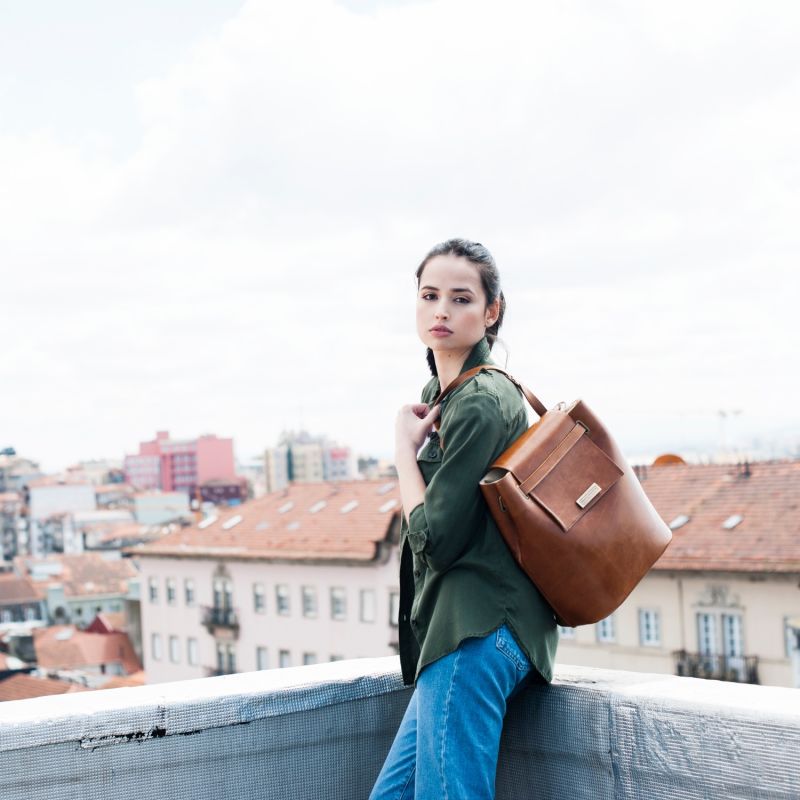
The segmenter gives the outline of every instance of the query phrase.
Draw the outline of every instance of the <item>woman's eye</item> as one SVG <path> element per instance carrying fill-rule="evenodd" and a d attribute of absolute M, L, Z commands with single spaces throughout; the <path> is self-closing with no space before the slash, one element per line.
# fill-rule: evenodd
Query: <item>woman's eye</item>
<path fill-rule="evenodd" d="M 460 300 L 464 301 L 465 304 L 470 302 L 469 299 L 463 296 L 460 296 L 455 298 L 456 300 Z"/>

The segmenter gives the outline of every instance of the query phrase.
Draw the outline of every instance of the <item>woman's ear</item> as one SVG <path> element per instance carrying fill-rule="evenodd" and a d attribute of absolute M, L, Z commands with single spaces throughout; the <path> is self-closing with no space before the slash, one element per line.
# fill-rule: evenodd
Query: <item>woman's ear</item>
<path fill-rule="evenodd" d="M 499 296 L 487 307 L 485 322 L 487 328 L 492 326 L 496 322 L 499 317 L 500 307 L 500 301 Z"/>

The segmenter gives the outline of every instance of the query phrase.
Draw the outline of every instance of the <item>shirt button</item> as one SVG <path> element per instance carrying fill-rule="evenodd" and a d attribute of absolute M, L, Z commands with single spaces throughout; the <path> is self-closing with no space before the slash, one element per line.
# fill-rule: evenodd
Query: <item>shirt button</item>
<path fill-rule="evenodd" d="M 419 577 L 421 575 L 421 571 L 417 569 L 415 569 L 414 572 L 415 577 Z"/>
<path fill-rule="evenodd" d="M 437 449 L 433 447 L 429 449 L 428 454 L 431 457 L 435 457 L 437 453 Z"/>

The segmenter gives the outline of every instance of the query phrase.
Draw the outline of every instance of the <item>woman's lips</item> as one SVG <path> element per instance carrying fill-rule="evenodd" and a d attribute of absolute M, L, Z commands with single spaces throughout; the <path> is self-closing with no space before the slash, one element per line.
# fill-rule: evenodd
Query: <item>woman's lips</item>
<path fill-rule="evenodd" d="M 447 336 L 452 334 L 452 331 L 446 329 L 440 328 L 434 328 L 430 330 L 431 334 L 435 336 L 442 337 Z"/>

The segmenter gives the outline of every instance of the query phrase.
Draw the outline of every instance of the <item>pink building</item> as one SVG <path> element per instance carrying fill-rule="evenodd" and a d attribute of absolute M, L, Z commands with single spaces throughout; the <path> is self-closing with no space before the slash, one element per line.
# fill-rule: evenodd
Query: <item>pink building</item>
<path fill-rule="evenodd" d="M 158 431 L 154 441 L 140 443 L 139 454 L 125 456 L 124 467 L 126 480 L 140 489 L 159 489 L 163 491 L 184 491 L 193 495 L 197 486 L 211 480 L 232 480 L 236 478 L 232 439 L 221 439 L 212 434 L 189 440 L 172 440 L 167 431 Z"/>

